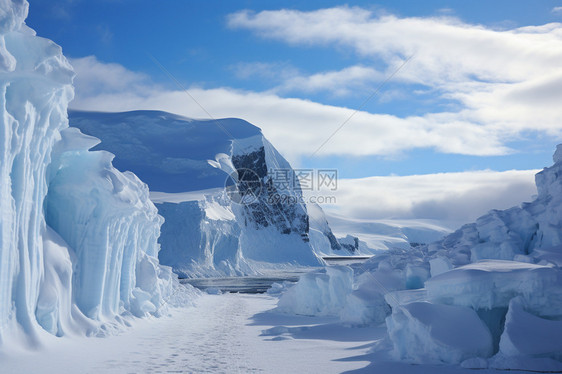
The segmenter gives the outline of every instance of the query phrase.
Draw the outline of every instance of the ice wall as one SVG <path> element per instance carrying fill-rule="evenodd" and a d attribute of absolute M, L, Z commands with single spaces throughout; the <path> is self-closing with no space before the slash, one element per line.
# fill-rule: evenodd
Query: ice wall
<path fill-rule="evenodd" d="M 156 313 L 171 286 L 171 270 L 159 266 L 157 258 L 159 247 L 157 243 L 163 218 L 158 215 L 156 208 L 149 199 L 148 187 L 130 172 L 121 173 L 111 165 L 113 155 L 104 151 L 87 151 L 100 140 L 81 134 L 75 127 L 62 130 L 62 140 L 56 144 L 53 153 L 53 161 L 49 168 L 49 188 L 45 203 L 46 222 L 74 249 L 76 258 L 73 282 L 75 302 L 82 312 L 90 318 L 97 320 L 108 318 L 127 310 L 140 317 L 149 312 Z"/>
<path fill-rule="evenodd" d="M 47 194 L 46 171 L 53 145 L 59 137 L 59 131 L 68 126 L 66 111 L 68 102 L 74 97 L 71 83 L 74 72 L 62 54 L 61 48 L 49 40 L 37 37 L 24 23 L 28 10 L 28 2 L 23 0 L 1 0 L 0 5 L 0 107 L 1 115 L 0 140 L 0 339 L 17 324 L 29 335 L 33 335 L 36 324 L 34 315 L 43 274 L 43 254 L 42 231 L 46 229 L 41 203 Z"/>
<path fill-rule="evenodd" d="M 156 204 L 160 213 L 165 219 L 162 229 L 162 234 L 159 240 L 163 248 L 159 255 L 160 263 L 171 266 L 176 274 L 183 278 L 213 276 L 232 276 L 239 275 L 249 272 L 239 249 L 239 242 L 240 228 L 230 207 L 224 200 L 217 196 L 208 196 L 199 200 L 193 200 L 177 202 L 161 202 Z"/>
<path fill-rule="evenodd" d="M 148 197 L 148 188 L 131 173 L 121 173 L 111 165 L 112 154 L 88 151 L 98 140 L 81 134 L 75 129 L 68 129 L 67 106 L 73 95 L 72 81 L 74 72 L 62 53 L 61 48 L 49 40 L 38 37 L 24 24 L 29 4 L 23 0 L 0 0 L 0 263 L 0 346 L 13 346 L 20 343 L 28 346 L 40 344 L 41 338 L 50 334 L 61 336 L 71 333 L 92 334 L 104 323 L 119 323 L 119 314 L 130 312 L 139 317 L 148 313 L 158 314 L 164 299 L 169 296 L 174 279 L 169 268 L 159 266 L 156 256 L 159 248 L 156 242 L 162 220 Z"/>

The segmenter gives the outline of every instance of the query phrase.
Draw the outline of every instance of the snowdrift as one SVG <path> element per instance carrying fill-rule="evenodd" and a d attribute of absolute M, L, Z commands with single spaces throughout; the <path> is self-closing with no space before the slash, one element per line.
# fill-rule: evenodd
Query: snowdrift
<path fill-rule="evenodd" d="M 562 356 L 559 337 L 562 332 L 562 178 L 562 145 L 558 145 L 553 158 L 554 165 L 536 174 L 538 196 L 534 201 L 502 211 L 494 210 L 436 242 L 407 249 L 395 249 L 376 255 L 365 263 L 320 274 L 312 274 L 280 296 L 279 309 L 289 313 L 339 316 L 342 321 L 358 324 L 386 324 L 392 355 L 397 359 L 418 363 L 460 364 L 464 367 L 477 369 L 490 368 L 554 371 L 562 370 Z M 353 271 L 353 282 L 345 287 L 333 287 L 334 282 L 349 276 L 349 270 Z"/>
<path fill-rule="evenodd" d="M 110 164 L 113 157 L 110 153 L 87 151 L 99 141 L 81 134 L 77 129 L 68 129 L 67 104 L 73 97 L 72 81 L 74 72 L 62 53 L 61 48 L 49 40 L 38 37 L 24 22 L 28 12 L 28 1 L 0 1 L 0 109 L 2 119 L 0 123 L 0 345 L 14 347 L 19 344 L 27 346 L 40 344 L 43 338 L 73 334 L 103 334 L 110 326 L 123 324 L 122 315 L 160 315 L 163 301 L 171 295 L 174 279 L 169 268 L 161 267 L 157 260 L 159 228 L 162 222 L 148 196 L 148 188 L 133 173 L 121 173 Z"/>

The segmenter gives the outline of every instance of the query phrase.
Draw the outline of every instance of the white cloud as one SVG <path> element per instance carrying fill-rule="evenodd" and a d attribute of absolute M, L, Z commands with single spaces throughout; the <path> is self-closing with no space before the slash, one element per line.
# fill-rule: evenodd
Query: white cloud
<path fill-rule="evenodd" d="M 364 56 L 380 58 L 394 66 L 406 56 L 415 55 L 415 59 L 404 74 L 413 81 L 430 85 L 469 80 L 518 81 L 542 74 L 546 71 L 559 70 L 559 60 L 562 55 L 561 24 L 552 24 L 537 28 L 523 28 L 504 31 L 492 30 L 479 25 L 470 25 L 452 17 L 400 18 L 389 14 L 378 16 L 362 8 L 339 7 L 306 12 L 291 10 L 265 11 L 258 13 L 243 11 L 229 15 L 229 26 L 250 29 L 264 37 L 278 39 L 292 44 L 319 45 L 331 46 L 335 44 L 346 47 Z"/>
<path fill-rule="evenodd" d="M 291 10 L 265 11 L 257 13 L 242 11 L 230 15 L 228 22 L 231 27 L 248 29 L 265 38 L 275 39 L 294 45 L 321 45 L 331 48 L 335 45 L 350 53 L 354 53 L 368 70 L 367 61 L 384 61 L 387 65 L 385 75 L 389 75 L 409 56 L 415 56 L 395 79 L 405 84 L 414 83 L 425 85 L 438 97 L 457 101 L 462 109 L 455 113 L 428 113 L 423 118 L 447 133 L 455 132 L 461 127 L 472 136 L 479 134 L 483 137 L 491 136 L 496 144 L 490 149 L 484 145 L 480 154 L 505 152 L 500 145 L 521 136 L 523 132 L 540 131 L 562 138 L 562 112 L 558 109 L 562 98 L 559 81 L 562 76 L 562 24 L 558 23 L 501 30 L 465 23 L 453 17 L 401 18 L 389 14 L 379 15 L 359 7 L 339 7 L 306 12 Z M 451 152 L 464 148 L 457 142 L 467 142 L 458 136 L 451 140 L 457 144 L 451 149 L 440 151 Z M 303 82 L 313 82 L 315 77 L 326 78 L 326 73 L 298 79 Z M 332 72 L 328 76 L 344 78 L 348 67 L 338 72 Z M 337 84 L 335 80 L 326 79 L 326 85 Z M 452 122 L 435 121 L 446 117 Z M 432 134 L 440 137 L 444 133 L 440 131 Z"/>
<path fill-rule="evenodd" d="M 448 226 L 471 222 L 491 209 L 505 209 L 519 204 L 525 201 L 531 201 L 536 192 L 533 175 L 539 170 L 516 170 L 497 172 L 488 170 L 453 173 L 401 176 L 374 177 L 358 179 L 345 179 L 339 180 L 337 192 L 321 191 L 323 195 L 336 197 L 337 203 L 333 206 L 324 206 L 326 210 L 352 218 L 373 219 L 385 219 L 389 218 L 402 219 L 435 219 Z"/>
<path fill-rule="evenodd" d="M 300 74 L 287 78 L 284 82 L 274 89 L 274 91 L 283 93 L 290 92 L 303 92 L 307 93 L 322 92 L 329 92 L 336 96 L 346 96 L 358 89 L 363 89 L 364 92 L 373 82 L 381 81 L 385 78 L 383 73 L 369 67 L 358 65 L 354 65 L 338 71 L 331 71 L 318 73 L 307 76 Z"/>
<path fill-rule="evenodd" d="M 552 13 L 557 14 L 562 14 L 562 6 L 556 6 L 558 7 L 554 7 L 551 11 Z"/>
<path fill-rule="evenodd" d="M 113 63 L 100 63 L 94 55 L 81 58 L 76 58 L 69 60 L 77 73 L 74 84 L 77 95 L 77 99 L 86 98 L 91 98 L 100 95 L 140 91 L 139 88 L 144 87 L 150 83 L 149 77 L 144 74 L 131 71 L 119 64 Z"/>

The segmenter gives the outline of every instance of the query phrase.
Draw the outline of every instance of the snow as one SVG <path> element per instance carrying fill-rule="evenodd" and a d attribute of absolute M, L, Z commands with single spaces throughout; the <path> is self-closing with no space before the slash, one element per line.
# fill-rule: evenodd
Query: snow
<path fill-rule="evenodd" d="M 59 339 L 41 350 L 32 352 L 13 352 L 9 355 L 0 355 L 3 373 L 41 372 L 46 374 L 66 372 L 94 373 L 157 372 L 237 373 L 263 372 L 268 373 L 340 373 L 344 372 L 365 373 L 412 373 L 419 374 L 442 373 L 473 373 L 473 370 L 450 365 L 414 365 L 393 360 L 391 356 L 392 347 L 387 344 L 388 338 L 385 327 L 351 327 L 341 324 L 335 317 L 313 317 L 284 315 L 273 310 L 277 299 L 266 295 L 223 294 L 219 295 L 204 295 L 198 299 L 196 307 L 170 309 L 170 315 L 155 319 L 139 319 L 131 322 L 131 327 L 117 335 L 109 336 L 102 339 L 77 337 L 70 339 Z M 477 372 L 483 374 L 502 373 L 502 370 L 484 369 Z M 371 352 L 372 347 L 378 347 L 377 352 Z"/>
<path fill-rule="evenodd" d="M 345 303 L 339 314 L 340 321 L 370 326 L 376 325 L 385 316 L 390 342 L 396 359 L 428 365 L 443 363 L 460 365 L 464 368 L 483 369 L 553 371 L 562 368 L 562 359 L 559 335 L 562 316 L 562 273 L 560 269 L 562 242 L 562 165 L 560 154 L 562 147 L 558 147 L 554 157 L 555 164 L 536 174 L 538 195 L 534 201 L 502 211 L 494 210 L 436 242 L 425 245 L 411 245 L 379 252 L 362 264 L 349 265 L 354 275 L 350 286 L 340 289 L 336 299 L 340 305 Z M 287 312 L 299 313 L 299 307 L 320 303 L 331 288 L 327 274 L 311 274 L 281 295 L 279 305 Z M 387 349 L 383 343 L 373 349 L 373 355 L 379 355 Z M 372 222 L 358 221 L 359 226 L 374 227 Z M 341 219 L 335 221 L 347 227 L 348 221 Z M 300 297 L 287 297 L 300 290 Z M 315 312 L 321 314 L 324 309 L 317 307 Z"/>
<path fill-rule="evenodd" d="M 117 335 L 98 339 L 76 338 L 56 341 L 41 351 L 31 352 L 15 352 L 9 356 L 0 356 L 2 364 L 2 373 L 40 372 L 45 374 L 67 372 L 93 373 L 156 372 L 233 373 L 292 373 L 296 372 L 319 373 L 336 373 L 360 369 L 369 363 L 367 359 L 349 357 L 368 353 L 368 343 L 378 339 L 382 332 L 373 328 L 360 331 L 335 324 L 333 318 L 292 317 L 269 312 L 275 305 L 276 299 L 269 296 L 234 294 L 205 295 L 198 299 L 196 307 L 172 309 L 170 315 L 157 319 L 136 320 L 132 322 L 132 328 Z"/>
<path fill-rule="evenodd" d="M 179 193 L 224 187 L 226 173 L 209 164 L 208 160 L 214 160 L 217 154 L 232 155 L 232 139 L 250 138 L 261 133 L 258 128 L 241 119 L 200 120 L 192 119 L 161 111 L 136 111 L 120 113 L 108 113 L 69 111 L 70 126 L 79 128 L 85 133 L 99 138 L 103 142 L 93 150 L 105 150 L 115 154 L 114 166 L 120 170 L 131 170 L 154 191 L 172 193 Z"/>

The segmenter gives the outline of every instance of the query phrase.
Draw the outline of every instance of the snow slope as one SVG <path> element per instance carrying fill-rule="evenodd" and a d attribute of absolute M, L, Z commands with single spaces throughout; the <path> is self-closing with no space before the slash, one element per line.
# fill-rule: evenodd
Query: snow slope
<path fill-rule="evenodd" d="M 70 116 L 71 125 L 103 140 L 95 149 L 104 149 L 116 155 L 115 164 L 138 175 L 147 182 L 159 212 L 165 219 L 162 229 L 160 260 L 182 276 L 221 275 L 234 275 L 256 271 L 271 264 L 292 264 L 317 267 L 323 263 L 318 254 L 335 239 L 326 222 L 320 233 L 315 231 L 298 182 L 282 185 L 276 182 L 273 175 L 278 171 L 292 171 L 291 166 L 265 138 L 257 127 L 238 119 L 196 120 L 156 111 L 138 111 L 122 113 L 98 113 L 71 111 Z M 341 248 L 336 240 L 336 250 Z"/>
<path fill-rule="evenodd" d="M 161 220 L 154 206 L 149 200 L 147 187 L 133 173 L 121 173 L 110 164 L 113 157 L 110 153 L 87 151 L 99 141 L 68 127 L 67 106 L 73 95 L 72 81 L 74 72 L 62 53 L 61 48 L 49 40 L 38 37 L 24 23 L 28 10 L 28 1 L 0 1 L 0 109 L 1 113 L 0 130 L 0 343 L 1 347 L 36 346 L 51 334 L 55 336 L 105 334 L 110 328 L 125 324 L 121 315 L 160 315 L 164 302 L 171 296 L 174 279 L 169 268 L 161 267 L 156 257 L 159 249 L 157 242 Z"/>
<path fill-rule="evenodd" d="M 83 133 L 100 138 L 103 142 L 92 150 L 107 150 L 115 155 L 114 166 L 120 170 L 131 170 L 142 180 L 149 185 L 151 191 L 175 193 L 225 187 L 225 173 L 209 164 L 207 160 L 214 160 L 217 153 L 230 154 L 232 146 L 232 139 L 242 139 L 261 134 L 260 129 L 243 120 L 231 118 L 215 120 L 196 120 L 161 111 L 137 111 L 118 113 L 86 112 L 70 110 L 69 117 L 71 126 L 79 128 Z"/>

